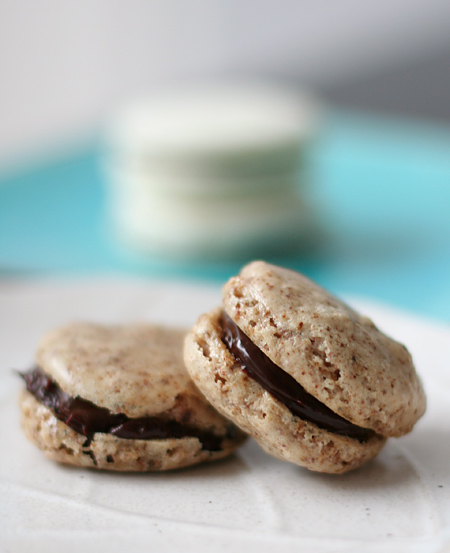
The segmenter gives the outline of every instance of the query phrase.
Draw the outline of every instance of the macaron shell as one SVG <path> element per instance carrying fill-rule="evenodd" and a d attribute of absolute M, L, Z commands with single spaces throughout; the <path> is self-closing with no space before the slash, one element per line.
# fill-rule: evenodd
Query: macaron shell
<path fill-rule="evenodd" d="M 341 416 L 359 426 L 372 429 L 384 436 L 399 436 L 409 432 L 425 410 L 426 401 L 423 389 L 409 354 L 405 347 L 381 333 L 369 319 L 360 315 L 307 278 L 295 272 L 258 261 L 247 265 L 237 277 L 231 279 L 224 287 L 223 300 L 225 310 L 246 335 L 276 364 L 298 381 L 308 392 Z"/>
<path fill-rule="evenodd" d="M 122 413 L 131 418 L 164 414 L 176 420 L 203 428 L 215 430 L 223 429 L 226 423 L 207 403 L 192 383 L 184 366 L 182 353 L 185 331 L 146 324 L 111 326 L 83 323 L 74 323 L 52 331 L 44 337 L 39 347 L 36 358 L 37 364 L 58 383 L 63 390 L 74 397 L 80 397 L 115 413 Z"/>
<path fill-rule="evenodd" d="M 366 442 L 362 443 L 353 439 L 328 432 L 296 417 L 281 403 L 246 374 L 222 342 L 220 320 L 221 310 L 219 309 L 201 317 L 185 340 L 185 362 L 192 379 L 215 408 L 256 439 L 267 452 L 283 460 L 292 462 L 315 471 L 331 473 L 342 473 L 356 468 L 376 456 L 385 443 L 385 439 L 376 435 Z"/>
<path fill-rule="evenodd" d="M 189 437 L 178 439 L 143 440 L 123 439 L 107 434 L 95 433 L 90 445 L 86 447 L 86 437 L 76 432 L 55 417 L 51 410 L 41 404 L 27 391 L 23 391 L 20 398 L 21 416 L 22 427 L 27 437 L 50 458 L 61 463 L 83 467 L 115 471 L 130 471 L 137 472 L 173 470 L 202 462 L 216 460 L 231 454 L 243 440 L 224 440 L 222 450 L 212 452 L 202 449 L 202 445 L 197 438 Z"/>

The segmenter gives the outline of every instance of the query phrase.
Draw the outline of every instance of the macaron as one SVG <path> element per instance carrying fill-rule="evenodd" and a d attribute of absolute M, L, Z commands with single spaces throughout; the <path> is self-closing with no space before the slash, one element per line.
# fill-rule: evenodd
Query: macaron
<path fill-rule="evenodd" d="M 389 437 L 397 437 L 410 432 L 427 407 L 425 394 L 409 353 L 404 346 L 381 332 L 370 319 L 359 314 L 347 305 L 301 274 L 257 260 L 244 267 L 240 273 L 226 284 L 223 291 L 223 306 L 201 317 L 186 338 L 184 358 L 188 370 L 195 383 L 215 408 L 249 434 L 269 453 L 280 459 L 320 472 L 341 473 L 357 468 L 377 455 Z"/>
<path fill-rule="evenodd" d="M 232 81 L 218 83 L 203 83 L 199 86 L 179 86 L 130 101 L 112 116 L 106 135 L 104 166 L 108 197 L 107 206 L 112 236 L 127 253 L 145 258 L 156 256 L 167 259 L 190 260 L 246 259 L 263 251 L 279 252 L 280 248 L 305 249 L 317 234 L 317 221 L 314 207 L 303 192 L 311 180 L 310 146 L 321 129 L 322 109 L 315 98 L 298 90 L 262 83 Z"/>
<path fill-rule="evenodd" d="M 145 324 L 118 326 L 77 323 L 53 330 L 42 339 L 36 355 L 36 368 L 22 375 L 26 385 L 20 397 L 22 424 L 25 435 L 51 458 L 59 462 L 77 466 L 118 471 L 157 471 L 181 468 L 201 462 L 222 458 L 233 452 L 245 439 L 245 435 L 209 405 L 193 384 L 184 366 L 182 354 L 184 331 Z"/>

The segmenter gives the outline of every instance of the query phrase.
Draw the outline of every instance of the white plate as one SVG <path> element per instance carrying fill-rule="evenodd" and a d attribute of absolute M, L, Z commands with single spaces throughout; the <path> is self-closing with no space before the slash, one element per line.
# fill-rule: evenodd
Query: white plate
<path fill-rule="evenodd" d="M 409 436 L 389 442 L 378 458 L 358 471 L 342 476 L 319 475 L 267 456 L 251 439 L 232 459 L 165 474 L 123 474 L 103 473 L 60 466 L 47 460 L 20 432 L 16 399 L 21 382 L 11 370 L 31 367 L 36 345 L 42 333 L 54 326 L 73 320 L 108 322 L 144 320 L 173 324 L 191 325 L 199 314 L 220 302 L 220 289 L 173 283 L 152 283 L 141 281 L 91 281 L 70 283 L 3 284 L 0 290 L 0 525 L 0 546 L 6 552 L 84 552 L 106 550 L 110 553 L 142 551 L 182 551 L 196 553 L 218 551 L 279 551 L 325 552 L 346 551 L 444 551 L 450 542 L 450 378 L 449 357 L 450 329 L 361 300 L 352 301 L 356 306 L 371 316 L 383 330 L 406 343 L 412 352 L 424 381 L 429 401 L 428 412 Z"/>

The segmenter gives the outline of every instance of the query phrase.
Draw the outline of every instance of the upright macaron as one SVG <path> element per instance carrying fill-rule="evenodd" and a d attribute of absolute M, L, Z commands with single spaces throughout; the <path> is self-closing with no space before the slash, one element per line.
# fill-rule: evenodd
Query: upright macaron
<path fill-rule="evenodd" d="M 244 434 L 209 405 L 195 387 L 185 369 L 182 357 L 184 331 L 143 324 L 124 326 L 108 326 L 80 323 L 58 328 L 44 337 L 37 352 L 35 369 L 23 374 L 26 385 L 20 399 L 22 426 L 28 438 L 54 460 L 78 466 L 120 471 L 152 471 L 173 469 L 224 457 L 236 449 L 245 438 Z"/>
<path fill-rule="evenodd" d="M 409 432 L 425 411 L 426 399 L 410 355 L 404 346 L 379 331 L 370 319 L 360 315 L 348 306 L 299 273 L 258 261 L 248 265 L 224 286 L 222 307 L 202 316 L 186 338 L 185 347 L 185 362 L 191 377 L 213 406 L 257 440 L 266 451 L 277 457 L 320 472 L 341 473 L 355 468 L 377 455 L 388 437 L 400 436 Z"/>

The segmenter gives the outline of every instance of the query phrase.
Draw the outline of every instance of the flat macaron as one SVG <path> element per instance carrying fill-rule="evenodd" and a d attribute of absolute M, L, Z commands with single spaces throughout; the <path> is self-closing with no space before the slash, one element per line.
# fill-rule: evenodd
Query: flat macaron
<path fill-rule="evenodd" d="M 27 387 L 20 396 L 22 426 L 28 438 L 54 460 L 71 465 L 119 471 L 154 471 L 174 469 L 224 457 L 233 452 L 245 439 L 245 435 L 231 423 L 216 412 L 204 399 L 192 382 L 184 366 L 182 354 L 184 331 L 145 324 L 122 326 L 111 326 L 77 323 L 54 330 L 45 336 L 41 342 L 36 355 L 36 368 L 22 375 Z"/>
<path fill-rule="evenodd" d="M 202 316 L 185 340 L 185 362 L 192 379 L 214 407 L 256 439 L 265 450 L 275 456 L 319 472 L 342 473 L 358 467 L 378 454 L 387 439 L 408 433 L 425 411 L 426 399 L 410 355 L 404 346 L 380 332 L 369 318 L 362 316 L 307 278 L 293 271 L 258 261 L 245 266 L 239 275 L 228 282 L 223 289 L 223 307 Z"/>

